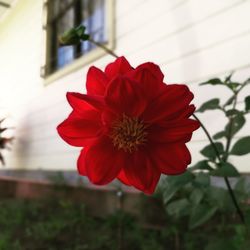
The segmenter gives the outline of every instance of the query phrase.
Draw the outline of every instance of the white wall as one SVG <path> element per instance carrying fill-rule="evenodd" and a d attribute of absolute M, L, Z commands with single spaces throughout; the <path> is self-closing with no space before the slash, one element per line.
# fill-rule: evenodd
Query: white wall
<path fill-rule="evenodd" d="M 198 106 L 203 102 L 213 97 L 219 97 L 224 100 L 229 96 L 229 92 L 218 87 L 198 87 L 198 82 L 205 80 L 214 76 L 223 76 L 236 69 L 235 80 L 243 80 L 250 76 L 250 29 L 249 25 L 250 1 L 242 0 L 116 0 L 116 52 L 121 55 L 126 55 L 133 66 L 146 61 L 152 61 L 159 64 L 166 75 L 165 82 L 188 83 L 195 95 L 194 103 Z M 4 107 L 16 124 L 15 134 L 16 138 L 12 151 L 7 154 L 7 168 L 48 169 L 75 169 L 79 148 L 73 148 L 62 141 L 58 136 L 55 128 L 68 114 L 70 109 L 65 99 L 65 92 L 70 91 L 85 92 L 85 77 L 88 66 L 57 81 L 45 87 L 40 77 L 41 55 L 43 51 L 42 36 L 42 0 L 19 0 L 15 7 L 0 25 L 0 107 Z M 225 118 L 218 112 L 212 112 L 200 116 L 212 133 L 218 132 L 224 126 Z M 203 133 L 200 129 L 194 136 L 189 146 L 192 152 L 194 162 L 201 158 L 199 151 L 207 142 Z M 232 162 L 243 172 L 250 172 L 250 155 L 232 158 Z M 107 55 L 96 61 L 95 65 L 102 68 L 113 59 Z M 250 124 L 237 135 L 237 138 L 250 134 Z M 239 99 L 239 104 L 242 105 L 243 95 Z"/>

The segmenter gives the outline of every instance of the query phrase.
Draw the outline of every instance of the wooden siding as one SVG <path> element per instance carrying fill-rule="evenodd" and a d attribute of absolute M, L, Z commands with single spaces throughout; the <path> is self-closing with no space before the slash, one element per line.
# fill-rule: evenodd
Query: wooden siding
<path fill-rule="evenodd" d="M 126 55 L 134 67 L 145 61 L 152 61 L 159 64 L 164 72 L 166 82 L 187 83 L 195 94 L 194 103 L 198 106 L 204 101 L 217 96 L 224 100 L 229 96 L 229 92 L 220 87 L 199 87 L 198 83 L 211 77 L 218 76 L 224 76 L 236 69 L 234 79 L 243 80 L 250 76 L 250 30 L 248 18 L 250 10 L 250 2 L 246 0 L 212 0 L 208 1 L 192 0 L 116 0 L 116 52 L 121 55 Z M 85 92 L 85 77 L 89 65 L 56 81 L 48 86 L 44 86 L 44 82 L 40 75 L 41 57 L 43 53 L 42 24 L 42 0 L 19 0 L 13 10 L 0 24 L 0 106 L 6 109 L 16 127 L 16 139 L 11 152 L 6 152 L 8 168 L 47 169 L 75 169 L 77 157 L 80 149 L 68 146 L 58 137 L 55 127 L 70 113 L 70 108 L 65 99 L 65 92 L 70 91 Z M 221 129 L 226 120 L 219 111 L 198 115 L 207 125 L 209 130 L 214 133 Z M 188 145 L 192 153 L 194 163 L 201 158 L 199 150 L 208 142 L 201 130 L 194 134 L 193 139 Z M 249 160 L 250 154 L 243 157 L 233 157 L 232 162 L 243 172 L 250 172 Z M 107 55 L 91 63 L 102 68 L 114 59 Z M 239 138 L 250 133 L 250 123 L 236 136 Z M 239 97 L 239 105 L 243 106 L 244 93 Z"/>

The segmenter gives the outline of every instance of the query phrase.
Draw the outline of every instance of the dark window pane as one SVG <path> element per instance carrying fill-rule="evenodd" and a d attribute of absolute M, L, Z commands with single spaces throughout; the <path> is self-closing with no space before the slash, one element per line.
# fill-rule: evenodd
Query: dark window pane
<path fill-rule="evenodd" d="M 75 18 L 74 8 L 71 7 L 60 19 L 58 19 L 57 23 L 58 33 L 60 34 L 73 27 L 74 27 L 74 16 Z"/>
<path fill-rule="evenodd" d="M 82 0 L 83 11 L 82 16 L 83 14 L 83 20 L 82 24 L 85 26 L 87 31 L 95 41 L 103 43 L 106 40 L 104 26 L 105 28 L 104 18 L 105 10 L 104 8 L 105 0 L 94 0 L 90 1 L 86 0 Z M 93 49 L 94 45 L 88 42 L 83 42 L 82 45 L 82 52 L 85 53 Z"/>
<path fill-rule="evenodd" d="M 68 46 L 60 47 L 58 40 L 59 35 L 66 31 L 81 24 L 83 24 L 86 28 L 86 33 L 90 34 L 92 38 L 96 41 L 102 43 L 106 43 L 107 39 L 105 31 L 105 0 L 49 0 L 49 10 L 48 25 L 50 26 L 51 38 L 51 45 L 50 52 L 51 50 L 50 60 L 48 65 L 49 69 L 49 72 L 53 72 L 63 67 L 82 55 L 87 53 L 96 47 L 90 43 L 85 41 L 78 45 L 74 46 Z"/>
<path fill-rule="evenodd" d="M 72 46 L 67 46 L 63 47 L 59 47 L 57 53 L 57 68 L 60 68 L 65 65 L 73 61 L 74 57 L 74 47 Z M 63 16 L 63 17 L 58 20 L 57 27 L 58 34 L 61 34 L 67 30 L 73 27 L 74 27 L 74 18 L 75 16 L 74 9 L 72 6 Z"/>
<path fill-rule="evenodd" d="M 53 6 L 52 14 L 53 12 L 53 17 L 57 17 L 61 13 L 66 10 L 69 5 L 74 1 L 72 0 L 52 0 Z"/>

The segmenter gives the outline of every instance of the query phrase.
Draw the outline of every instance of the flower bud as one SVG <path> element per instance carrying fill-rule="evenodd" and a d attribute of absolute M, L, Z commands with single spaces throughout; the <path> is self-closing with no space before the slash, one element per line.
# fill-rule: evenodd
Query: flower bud
<path fill-rule="evenodd" d="M 84 33 L 86 28 L 84 26 L 80 25 L 80 26 L 71 29 L 63 33 L 59 38 L 60 45 L 64 46 L 71 45 L 75 45 L 79 44 L 82 40 L 85 41 L 89 39 L 89 35 Z"/>

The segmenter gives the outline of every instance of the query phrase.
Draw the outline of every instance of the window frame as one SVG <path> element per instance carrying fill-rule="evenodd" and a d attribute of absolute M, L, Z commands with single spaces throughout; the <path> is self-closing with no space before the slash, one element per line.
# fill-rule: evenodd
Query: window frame
<path fill-rule="evenodd" d="M 43 15 L 44 18 L 43 23 L 43 31 L 44 33 L 43 38 L 45 46 L 43 58 L 43 65 L 41 68 L 41 77 L 44 78 L 44 85 L 47 85 L 71 73 L 72 73 L 107 54 L 103 49 L 99 48 L 95 48 L 89 52 L 79 57 L 74 59 L 73 61 L 59 69 L 55 71 L 50 73 L 46 71 L 46 67 L 50 64 L 51 50 L 51 40 L 52 42 L 51 36 L 52 36 L 50 27 L 48 23 L 49 0 L 44 0 Z M 104 45 L 108 48 L 112 50 L 115 46 L 115 20 L 114 16 L 115 6 L 115 0 L 105 0 L 105 32 L 107 36 L 108 40 Z"/>

